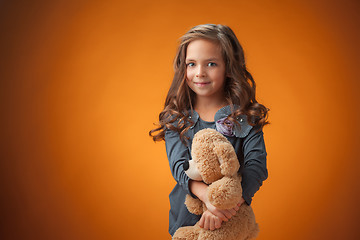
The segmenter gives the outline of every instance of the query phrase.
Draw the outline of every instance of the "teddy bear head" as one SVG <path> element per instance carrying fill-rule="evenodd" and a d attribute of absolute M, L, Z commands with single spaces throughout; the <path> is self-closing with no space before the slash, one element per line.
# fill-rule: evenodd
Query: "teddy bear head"
<path fill-rule="evenodd" d="M 213 129 L 204 129 L 197 132 L 194 136 L 192 144 L 192 151 L 191 149 L 192 160 L 184 163 L 184 169 L 186 174 L 193 180 L 203 181 L 208 184 L 218 180 L 225 176 L 235 176 L 240 167 L 236 153 L 231 143 L 219 132 Z"/>

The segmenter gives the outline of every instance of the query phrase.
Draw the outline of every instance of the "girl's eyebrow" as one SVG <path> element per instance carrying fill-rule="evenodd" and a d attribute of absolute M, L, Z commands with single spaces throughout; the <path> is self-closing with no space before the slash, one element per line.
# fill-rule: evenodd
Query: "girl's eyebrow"
<path fill-rule="evenodd" d="M 209 58 L 204 60 L 205 61 L 216 61 L 220 59 L 214 57 L 213 58 Z M 186 61 L 195 61 L 197 60 L 191 59 L 186 59 Z"/>

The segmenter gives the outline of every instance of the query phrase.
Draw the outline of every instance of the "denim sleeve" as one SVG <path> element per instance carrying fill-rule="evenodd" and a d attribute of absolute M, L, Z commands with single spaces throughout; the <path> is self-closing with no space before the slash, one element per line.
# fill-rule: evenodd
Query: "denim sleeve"
<path fill-rule="evenodd" d="M 244 139 L 243 142 L 244 164 L 244 168 L 242 174 L 242 179 L 243 197 L 247 204 L 250 205 L 254 195 L 259 189 L 263 181 L 267 179 L 268 175 L 266 160 L 267 154 L 262 130 L 258 131 L 260 127 L 254 127 Z"/>
<path fill-rule="evenodd" d="M 174 178 L 179 185 L 184 189 L 186 193 L 190 194 L 192 197 L 197 198 L 189 189 L 189 182 L 190 178 L 186 174 L 183 168 L 183 164 L 184 160 L 190 160 L 190 154 L 188 149 L 182 142 L 178 133 L 172 130 L 167 129 L 165 133 L 165 141 L 166 151 L 170 167 L 171 172 Z"/>

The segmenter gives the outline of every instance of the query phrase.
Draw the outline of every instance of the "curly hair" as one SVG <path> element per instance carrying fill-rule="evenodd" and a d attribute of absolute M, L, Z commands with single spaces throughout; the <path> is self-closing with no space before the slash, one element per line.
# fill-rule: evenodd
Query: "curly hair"
<path fill-rule="evenodd" d="M 224 89 L 226 103 L 231 106 L 236 105 L 241 107 L 237 109 L 233 109 L 227 119 L 238 125 L 237 116 L 244 114 L 248 116 L 248 123 L 253 126 L 259 125 L 261 130 L 269 122 L 267 121 L 269 109 L 257 102 L 255 97 L 256 87 L 255 81 L 246 67 L 244 53 L 243 49 L 231 28 L 225 25 L 217 24 L 204 24 L 193 27 L 181 37 L 174 61 L 174 77 L 166 98 L 164 108 L 160 113 L 158 127 L 148 132 L 154 141 L 160 141 L 165 139 L 165 133 L 166 129 L 170 129 L 179 133 L 181 141 L 185 142 L 185 134 L 194 123 L 189 117 L 194 106 L 195 98 L 195 94 L 189 87 L 186 82 L 186 51 L 190 42 L 199 39 L 210 40 L 220 45 L 226 68 L 226 76 Z"/>

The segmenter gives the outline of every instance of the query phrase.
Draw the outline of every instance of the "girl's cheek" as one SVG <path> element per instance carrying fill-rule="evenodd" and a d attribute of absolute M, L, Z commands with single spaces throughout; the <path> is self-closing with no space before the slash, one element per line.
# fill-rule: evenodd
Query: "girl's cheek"
<path fill-rule="evenodd" d="M 186 75 L 186 79 L 189 80 L 193 77 L 192 76 L 191 72 L 187 71 Z"/>
<path fill-rule="evenodd" d="M 192 69 L 187 71 L 187 76 L 189 79 L 193 79 L 195 75 L 196 71 L 195 69 Z"/>

